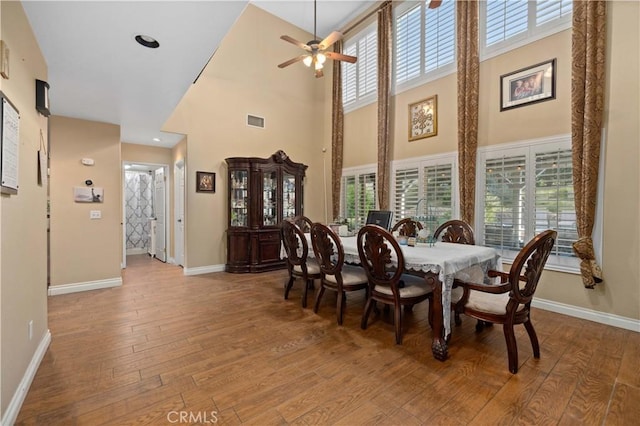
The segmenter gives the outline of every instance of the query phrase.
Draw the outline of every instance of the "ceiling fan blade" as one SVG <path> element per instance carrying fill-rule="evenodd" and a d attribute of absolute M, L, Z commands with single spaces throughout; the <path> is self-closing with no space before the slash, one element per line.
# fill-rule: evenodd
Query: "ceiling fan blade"
<path fill-rule="evenodd" d="M 338 32 L 339 31 L 334 31 L 321 42 L 318 47 L 321 50 L 325 50 L 337 41 L 341 39 L 343 37 L 342 33 Z"/>
<path fill-rule="evenodd" d="M 320 78 L 323 77 L 324 73 L 323 75 L 323 70 L 321 69 L 317 69 L 315 72 L 315 76 L 316 78 Z"/>
<path fill-rule="evenodd" d="M 351 63 L 355 63 L 357 61 L 357 57 L 342 54 L 334 52 L 324 52 L 325 56 L 329 58 L 334 60 L 343 61 Z"/>
<path fill-rule="evenodd" d="M 428 8 L 433 9 L 439 7 L 442 2 L 442 0 L 431 0 L 428 4 Z"/>
<path fill-rule="evenodd" d="M 291 37 L 286 35 L 282 35 L 280 38 L 283 40 L 293 44 L 305 50 L 310 51 L 311 51 L 311 47 Z"/>
<path fill-rule="evenodd" d="M 288 66 L 292 64 L 300 61 L 309 55 L 301 55 L 297 57 L 289 60 L 278 65 L 279 68 L 283 68 Z"/>

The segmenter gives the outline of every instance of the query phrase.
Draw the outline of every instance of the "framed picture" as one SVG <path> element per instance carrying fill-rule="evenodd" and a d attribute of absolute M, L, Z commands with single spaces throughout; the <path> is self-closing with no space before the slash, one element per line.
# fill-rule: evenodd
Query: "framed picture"
<path fill-rule="evenodd" d="M 501 111 L 534 103 L 555 99 L 556 87 L 555 89 L 556 71 L 556 58 L 500 76 L 501 92 Z"/>
<path fill-rule="evenodd" d="M 196 173 L 196 192 L 208 192 L 215 193 L 215 173 L 198 171 Z"/>
<path fill-rule="evenodd" d="M 437 135 L 437 94 L 418 102 L 409 105 L 409 124 L 408 128 L 409 132 L 409 141 L 412 141 Z"/>
<path fill-rule="evenodd" d="M 82 203 L 102 203 L 104 200 L 104 192 L 103 188 L 95 187 L 74 187 L 74 201 Z"/>

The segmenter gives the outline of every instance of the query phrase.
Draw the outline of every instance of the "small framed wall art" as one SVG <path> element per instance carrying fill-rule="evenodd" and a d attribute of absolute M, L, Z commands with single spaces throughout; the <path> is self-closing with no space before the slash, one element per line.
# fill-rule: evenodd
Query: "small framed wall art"
<path fill-rule="evenodd" d="M 534 103 L 555 99 L 556 95 L 556 58 L 537 64 L 500 76 L 501 104 L 501 111 Z"/>
<path fill-rule="evenodd" d="M 196 192 L 202 192 L 215 193 L 215 173 L 210 172 L 196 171 Z"/>
<path fill-rule="evenodd" d="M 409 105 L 408 118 L 409 116 L 409 124 L 408 128 L 409 132 L 409 141 L 412 141 L 437 135 L 437 94 L 418 102 Z"/>

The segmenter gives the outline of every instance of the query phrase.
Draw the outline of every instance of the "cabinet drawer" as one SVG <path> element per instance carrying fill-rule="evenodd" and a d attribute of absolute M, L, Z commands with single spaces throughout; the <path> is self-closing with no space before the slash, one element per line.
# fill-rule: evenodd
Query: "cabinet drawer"
<path fill-rule="evenodd" d="M 260 233 L 259 236 L 259 240 L 262 241 L 278 241 L 280 238 L 280 233 L 278 232 L 273 232 L 271 233 Z"/>

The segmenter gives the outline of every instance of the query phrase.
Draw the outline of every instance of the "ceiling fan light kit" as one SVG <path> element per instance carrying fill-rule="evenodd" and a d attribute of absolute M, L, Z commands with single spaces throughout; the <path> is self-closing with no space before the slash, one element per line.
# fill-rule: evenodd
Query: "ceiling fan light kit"
<path fill-rule="evenodd" d="M 305 50 L 306 53 L 278 65 L 279 68 L 284 68 L 301 60 L 305 66 L 310 67 L 313 63 L 316 78 L 322 77 L 324 64 L 328 58 L 334 60 L 343 61 L 351 63 L 355 63 L 358 59 L 353 56 L 345 55 L 333 52 L 325 51 L 336 42 L 342 39 L 343 35 L 337 31 L 333 32 L 322 41 L 318 40 L 316 34 L 316 21 L 317 17 L 316 10 L 316 1 L 314 0 L 314 39 L 305 44 L 287 35 L 282 35 L 280 38 Z"/>

